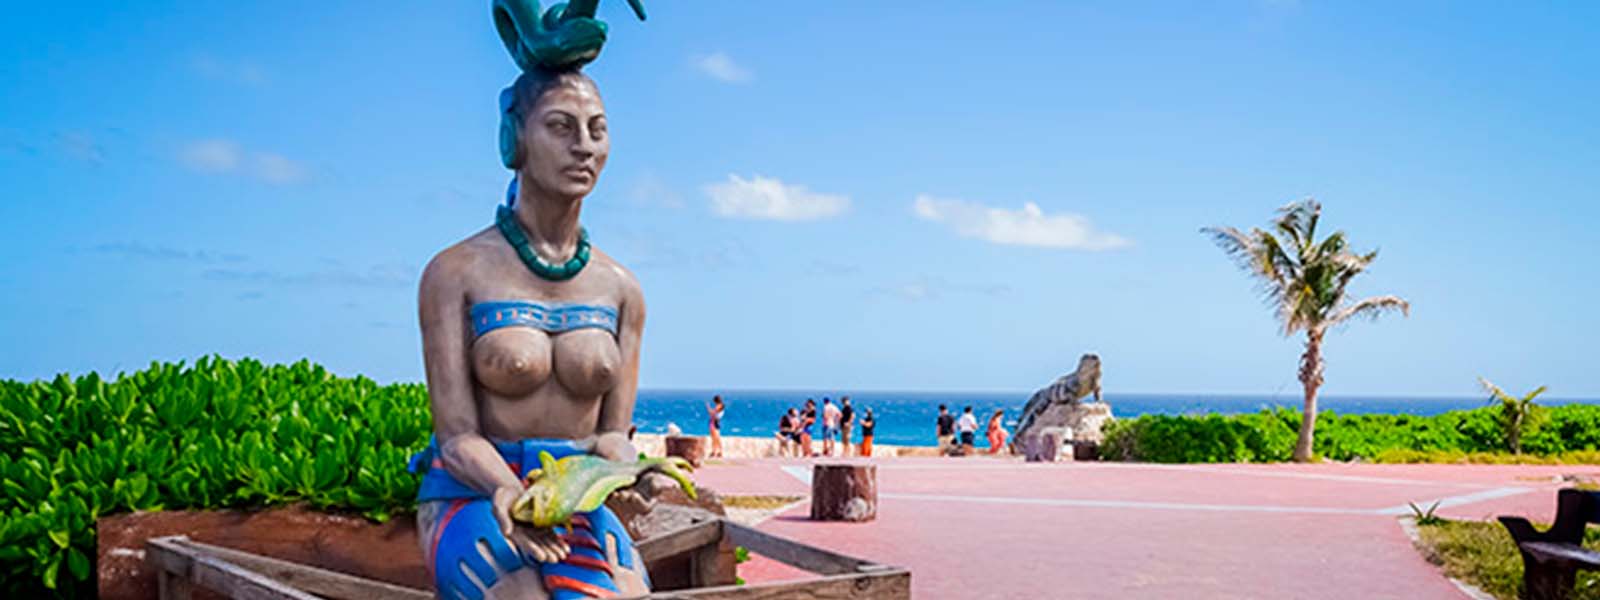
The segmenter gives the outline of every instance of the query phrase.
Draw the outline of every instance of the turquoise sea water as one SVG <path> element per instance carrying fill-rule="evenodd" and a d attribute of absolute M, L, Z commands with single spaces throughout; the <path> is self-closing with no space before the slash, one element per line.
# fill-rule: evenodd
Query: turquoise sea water
<path fill-rule="evenodd" d="M 706 406 L 714 394 L 721 394 L 727 404 L 722 433 L 729 436 L 771 436 L 776 430 L 780 416 L 789 407 L 799 408 L 807 398 L 813 398 L 820 404 L 824 396 L 838 401 L 840 391 L 640 390 L 634 418 L 642 433 L 665 433 L 668 423 L 675 423 L 688 434 L 705 434 L 708 430 Z M 1014 422 L 1032 392 L 953 392 L 847 392 L 858 412 L 871 406 L 878 422 L 875 438 L 878 444 L 934 446 L 934 427 L 938 404 L 947 404 L 957 414 L 966 406 L 972 406 L 982 424 L 995 409 L 1006 409 L 1008 428 L 1014 429 Z M 1300 407 L 1303 401 L 1297 396 L 1206 395 L 1194 394 L 1106 394 L 1104 399 L 1112 405 L 1114 415 L 1123 418 L 1147 414 L 1249 413 L 1276 406 Z M 1451 410 L 1478 408 L 1487 404 L 1487 397 L 1444 398 L 1366 397 L 1322 397 L 1318 407 L 1344 414 L 1366 413 L 1432 415 Z M 1548 405 L 1571 403 L 1600 403 L 1596 400 L 1541 400 Z"/>

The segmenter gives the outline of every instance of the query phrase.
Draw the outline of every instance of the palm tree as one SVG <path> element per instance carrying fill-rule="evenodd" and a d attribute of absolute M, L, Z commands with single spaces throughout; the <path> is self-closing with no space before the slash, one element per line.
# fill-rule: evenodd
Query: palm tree
<path fill-rule="evenodd" d="M 1297 443 L 1293 455 L 1295 462 L 1305 462 L 1311 460 L 1317 407 L 1317 392 L 1324 379 L 1323 340 L 1329 330 L 1356 317 L 1376 318 L 1382 314 L 1397 309 L 1408 316 L 1409 301 L 1390 295 L 1351 301 L 1346 290 L 1348 283 L 1367 268 L 1377 256 L 1377 251 L 1361 254 L 1349 250 L 1344 232 L 1338 230 L 1319 242 L 1315 237 L 1321 206 L 1316 200 L 1306 199 L 1280 208 L 1268 231 L 1256 228 L 1246 233 L 1231 227 L 1210 227 L 1202 229 L 1247 272 L 1259 279 L 1265 299 L 1275 309 L 1286 337 L 1304 331 L 1306 340 L 1299 371 L 1299 381 L 1303 384 L 1305 405 Z"/>
<path fill-rule="evenodd" d="M 1497 420 L 1502 429 L 1510 450 L 1515 454 L 1521 454 L 1521 435 L 1537 426 L 1540 414 L 1534 402 L 1535 398 L 1547 390 L 1546 386 L 1541 386 L 1523 397 L 1519 398 L 1510 395 L 1481 376 L 1479 382 L 1491 395 L 1490 403 L 1499 401 L 1501 410 Z"/>

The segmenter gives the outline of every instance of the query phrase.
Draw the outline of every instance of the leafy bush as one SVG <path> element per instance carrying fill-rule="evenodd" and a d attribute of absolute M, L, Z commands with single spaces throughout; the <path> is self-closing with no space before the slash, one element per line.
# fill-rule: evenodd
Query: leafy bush
<path fill-rule="evenodd" d="M 193 365 L 153 363 L 148 369 L 107 382 L 94 373 L 73 379 L 63 375 L 47 382 L 0 381 L 0 582 L 0 598 L 94 597 L 95 520 L 104 515 L 137 510 L 257 507 L 305 501 L 315 508 L 349 510 L 379 521 L 412 506 L 418 481 L 403 468 L 410 454 L 426 445 L 431 426 L 425 387 L 419 384 L 378 385 L 365 377 L 339 378 L 308 362 L 268 366 L 253 360 L 229 361 L 214 357 L 201 359 Z"/>
<path fill-rule="evenodd" d="M 1319 415 L 1314 449 L 1319 456 L 1335 460 L 1362 460 L 1384 462 L 1466 462 L 1493 464 L 1595 463 L 1600 457 L 1600 405 L 1572 405 L 1539 408 L 1544 412 L 1540 427 L 1523 433 L 1522 448 L 1529 455 L 1517 460 L 1503 450 L 1508 447 L 1503 429 L 1497 420 L 1499 406 L 1448 412 L 1432 416 L 1394 415 L 1339 415 L 1327 410 Z M 1155 462 L 1269 462 L 1289 459 L 1300 423 L 1300 412 L 1292 409 L 1282 408 L 1252 414 L 1185 416 L 1146 415 L 1111 423 L 1105 432 L 1102 455 L 1113 460 L 1137 460 Z"/>
<path fill-rule="evenodd" d="M 1288 427 L 1279 415 L 1269 412 L 1259 414 L 1231 416 L 1209 415 L 1196 417 L 1182 416 L 1148 415 L 1133 419 L 1114 421 L 1108 427 L 1102 454 L 1113 459 L 1174 463 L 1197 462 L 1256 462 L 1289 460 L 1296 440 L 1296 430 Z"/>

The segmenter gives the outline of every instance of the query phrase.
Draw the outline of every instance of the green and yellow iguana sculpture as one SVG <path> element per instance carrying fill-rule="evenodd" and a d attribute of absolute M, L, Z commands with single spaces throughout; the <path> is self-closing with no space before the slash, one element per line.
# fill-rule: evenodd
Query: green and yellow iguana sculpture
<path fill-rule="evenodd" d="M 697 498 L 695 487 L 684 471 L 693 469 L 689 462 L 679 457 L 649 458 L 641 454 L 638 460 L 629 462 L 613 461 L 589 454 L 571 455 L 556 461 L 549 452 L 540 452 L 541 468 L 530 471 L 525 478 L 527 488 L 514 503 L 511 512 L 513 519 L 543 528 L 569 525 L 572 515 L 597 510 L 614 491 L 635 483 L 640 474 L 652 471 L 660 472 L 673 478 L 685 491 L 691 499 Z"/>

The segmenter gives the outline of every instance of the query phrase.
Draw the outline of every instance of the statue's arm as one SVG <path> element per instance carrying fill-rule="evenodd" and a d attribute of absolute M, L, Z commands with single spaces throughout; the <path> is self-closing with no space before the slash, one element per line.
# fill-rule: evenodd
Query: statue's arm
<path fill-rule="evenodd" d="M 641 342 L 646 313 L 643 295 L 636 280 L 625 272 L 626 289 L 620 306 L 618 341 L 622 363 L 617 383 L 602 399 L 598 424 L 595 454 L 613 460 L 635 460 L 638 454 L 627 435 L 632 425 L 637 391 Z"/>
<path fill-rule="evenodd" d="M 419 315 L 428 391 L 440 458 L 445 469 L 461 482 L 488 495 L 503 487 L 521 488 L 520 482 L 488 440 L 482 435 L 471 385 L 470 352 L 465 307 L 464 262 L 455 249 L 449 249 L 437 256 L 424 271 L 419 291 Z"/>

